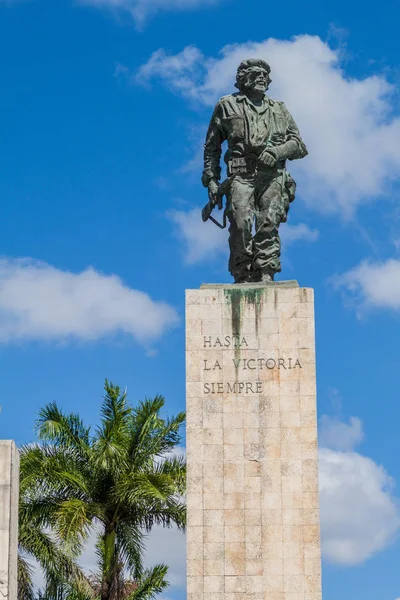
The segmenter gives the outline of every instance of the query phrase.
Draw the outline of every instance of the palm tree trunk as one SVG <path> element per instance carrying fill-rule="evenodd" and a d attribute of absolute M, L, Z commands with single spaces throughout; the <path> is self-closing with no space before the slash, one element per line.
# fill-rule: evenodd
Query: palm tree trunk
<path fill-rule="evenodd" d="M 101 589 L 101 600 L 118 600 L 118 587 L 116 579 L 117 575 L 117 563 L 115 553 L 115 549 L 116 533 L 115 529 L 111 527 L 107 527 L 103 539 L 103 547 L 104 551 L 103 564 L 103 573 Z"/>

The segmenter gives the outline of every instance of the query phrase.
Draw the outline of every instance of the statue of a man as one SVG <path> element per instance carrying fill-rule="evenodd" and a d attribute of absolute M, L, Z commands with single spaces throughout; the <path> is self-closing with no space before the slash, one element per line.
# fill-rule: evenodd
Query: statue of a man
<path fill-rule="evenodd" d="M 265 94 L 271 82 L 269 65 L 261 59 L 250 59 L 242 62 L 237 71 L 236 86 L 240 92 L 222 97 L 216 105 L 207 134 L 204 153 L 203 185 L 208 188 L 209 202 L 209 213 L 202 220 L 206 220 L 214 206 L 222 207 L 222 194 L 227 194 L 226 214 L 229 220 L 229 243 L 230 249 L 229 270 L 237 283 L 273 281 L 275 273 L 281 272 L 279 224 L 286 221 L 290 202 L 294 200 L 296 184 L 286 170 L 286 161 L 306 157 L 307 151 L 295 122 L 283 103 L 271 99 Z M 221 169 L 220 165 L 221 147 L 226 140 L 228 148 L 224 158 L 227 165 L 228 179 L 220 186 Z"/>

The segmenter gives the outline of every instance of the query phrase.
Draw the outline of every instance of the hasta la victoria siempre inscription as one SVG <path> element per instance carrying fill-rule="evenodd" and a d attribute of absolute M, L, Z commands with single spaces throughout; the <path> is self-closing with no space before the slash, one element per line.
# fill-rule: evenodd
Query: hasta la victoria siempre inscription
<path fill-rule="evenodd" d="M 302 368 L 300 361 L 291 357 L 285 358 L 260 357 L 256 358 L 235 358 L 231 359 L 236 371 L 250 371 L 266 369 L 268 370 L 279 369 L 291 369 Z M 222 394 L 226 393 L 241 394 L 262 394 L 263 390 L 263 383 L 260 381 L 237 381 L 233 382 L 206 382 L 202 385 L 204 394 Z M 204 348 L 214 348 L 229 349 L 248 348 L 246 337 L 236 335 L 222 337 L 204 336 Z M 222 371 L 221 361 L 215 360 L 204 359 L 203 371 Z"/>

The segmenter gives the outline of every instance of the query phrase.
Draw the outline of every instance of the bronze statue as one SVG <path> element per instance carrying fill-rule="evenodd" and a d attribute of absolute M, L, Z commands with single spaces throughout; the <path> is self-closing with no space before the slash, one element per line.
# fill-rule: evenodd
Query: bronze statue
<path fill-rule="evenodd" d="M 250 59 L 242 62 L 237 71 L 236 86 L 240 91 L 221 98 L 215 108 L 208 129 L 204 152 L 204 169 L 202 179 L 203 185 L 208 188 L 209 202 L 203 210 L 203 221 L 210 219 L 223 228 L 228 217 L 230 223 L 229 232 L 230 259 L 229 270 L 237 283 L 273 281 L 275 273 L 281 272 L 279 224 L 286 221 L 290 202 L 294 201 L 296 184 L 286 169 L 286 161 L 305 157 L 308 151 L 300 136 L 296 123 L 283 103 L 271 99 L 265 94 L 271 82 L 269 65 L 261 59 Z M 216 205 L 221 209 L 224 194 L 226 197 L 226 206 L 224 214 L 224 224 L 220 225 L 210 214 Z M 227 168 L 227 178 L 221 185 L 221 146 L 226 140 L 228 148 L 224 158 Z"/>

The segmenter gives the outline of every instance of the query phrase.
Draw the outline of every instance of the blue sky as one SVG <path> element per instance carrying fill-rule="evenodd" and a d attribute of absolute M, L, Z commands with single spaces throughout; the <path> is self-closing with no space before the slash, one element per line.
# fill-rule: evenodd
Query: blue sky
<path fill-rule="evenodd" d="M 2 373 L 0 436 L 24 443 L 34 439 L 33 424 L 40 406 L 56 399 L 66 410 L 77 411 L 89 422 L 96 422 L 104 377 L 126 387 L 132 401 L 162 392 L 172 413 L 184 408 L 184 288 L 196 288 L 203 282 L 229 282 L 225 236 L 198 217 L 207 197 L 200 183 L 202 142 L 212 107 L 219 96 L 231 92 L 238 61 L 260 55 L 272 64 L 271 96 L 284 101 L 294 115 L 311 155 L 291 168 L 299 190 L 282 233 L 284 248 L 282 279 L 297 279 L 302 286 L 315 287 L 321 458 L 321 492 L 324 600 L 396 600 L 400 595 L 398 576 L 400 512 L 396 482 L 400 481 L 398 422 L 399 414 L 400 213 L 399 208 L 400 144 L 398 2 L 385 0 L 379 3 L 287 0 L 285 5 L 248 0 L 0 0 L 0 223 L 0 368 Z M 184 541 L 178 534 L 157 532 L 150 542 L 149 561 L 170 559 L 173 585 L 168 598 L 184 599 Z"/>

